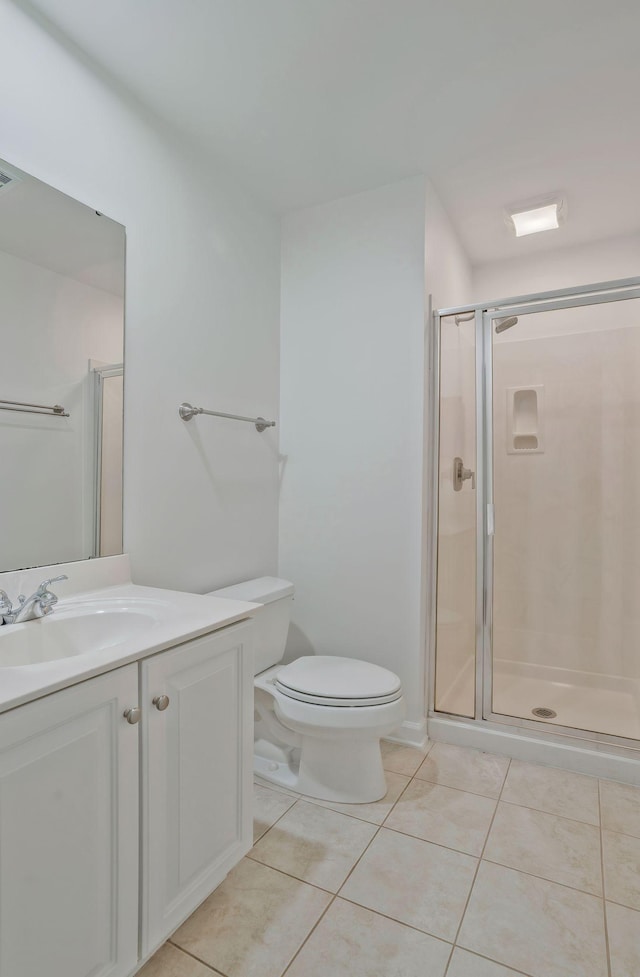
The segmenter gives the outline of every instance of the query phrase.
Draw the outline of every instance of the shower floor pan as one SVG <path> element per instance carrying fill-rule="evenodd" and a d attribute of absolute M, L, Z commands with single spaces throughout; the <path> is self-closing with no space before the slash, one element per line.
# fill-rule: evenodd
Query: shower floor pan
<path fill-rule="evenodd" d="M 622 677 L 530 664 L 500 658 L 494 664 L 493 710 L 495 714 L 542 721 L 550 725 L 557 725 L 640 740 L 640 682 Z M 555 717 L 544 719 L 534 713 L 536 709 L 548 709 L 555 713 Z"/>

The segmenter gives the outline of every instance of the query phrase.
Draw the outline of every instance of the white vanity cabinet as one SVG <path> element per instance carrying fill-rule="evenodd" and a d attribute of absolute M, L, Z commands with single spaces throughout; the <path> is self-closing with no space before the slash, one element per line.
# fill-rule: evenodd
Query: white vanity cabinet
<path fill-rule="evenodd" d="M 138 955 L 139 727 L 122 718 L 125 710 L 138 704 L 138 665 L 131 664 L 0 715 L 0 977 L 121 977 L 134 971 Z"/>
<path fill-rule="evenodd" d="M 141 661 L 142 749 L 142 958 L 156 948 L 196 907 L 215 888 L 252 845 L 252 817 L 251 806 L 252 774 L 253 672 L 250 641 L 252 624 L 243 622 Z"/>
<path fill-rule="evenodd" d="M 253 695 L 252 622 L 243 620 L 0 714 L 0 977 L 132 977 L 144 961 L 224 878 L 252 845 L 251 787 L 252 777 Z"/>

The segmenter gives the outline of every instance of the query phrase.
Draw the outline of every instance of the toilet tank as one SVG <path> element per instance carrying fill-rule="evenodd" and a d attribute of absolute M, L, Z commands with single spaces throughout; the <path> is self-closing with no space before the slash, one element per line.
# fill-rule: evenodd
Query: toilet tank
<path fill-rule="evenodd" d="M 210 596 L 246 601 L 264 605 L 255 615 L 255 660 L 254 675 L 259 673 L 281 661 L 284 655 L 290 620 L 294 588 L 291 582 L 273 577 L 260 577 L 211 592 Z"/>

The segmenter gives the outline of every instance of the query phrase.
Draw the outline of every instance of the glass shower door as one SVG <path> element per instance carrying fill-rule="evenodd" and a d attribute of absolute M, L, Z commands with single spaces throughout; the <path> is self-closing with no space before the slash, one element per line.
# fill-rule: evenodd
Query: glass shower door
<path fill-rule="evenodd" d="M 476 689 L 476 468 L 476 315 L 472 313 L 464 316 L 447 316 L 440 320 L 440 384 L 438 483 L 438 528 L 436 622 L 435 711 L 475 717 Z"/>
<path fill-rule="evenodd" d="M 553 302 L 484 315 L 485 337 L 491 341 L 492 360 L 487 371 L 487 436 L 492 445 L 492 463 L 487 472 L 488 533 L 494 516 L 495 534 L 487 539 L 488 614 L 491 646 L 485 701 L 485 718 L 509 717 L 627 738 L 640 738 L 640 370 L 640 306 L 637 289 L 611 295 Z"/>

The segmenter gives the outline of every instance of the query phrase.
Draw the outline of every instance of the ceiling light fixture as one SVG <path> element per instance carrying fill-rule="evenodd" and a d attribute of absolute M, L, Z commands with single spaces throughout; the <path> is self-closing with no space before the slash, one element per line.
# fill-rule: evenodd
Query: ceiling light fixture
<path fill-rule="evenodd" d="M 562 196 L 556 194 L 510 206 L 507 210 L 506 221 L 517 237 L 559 228 L 565 222 L 567 214 L 566 202 Z"/>

